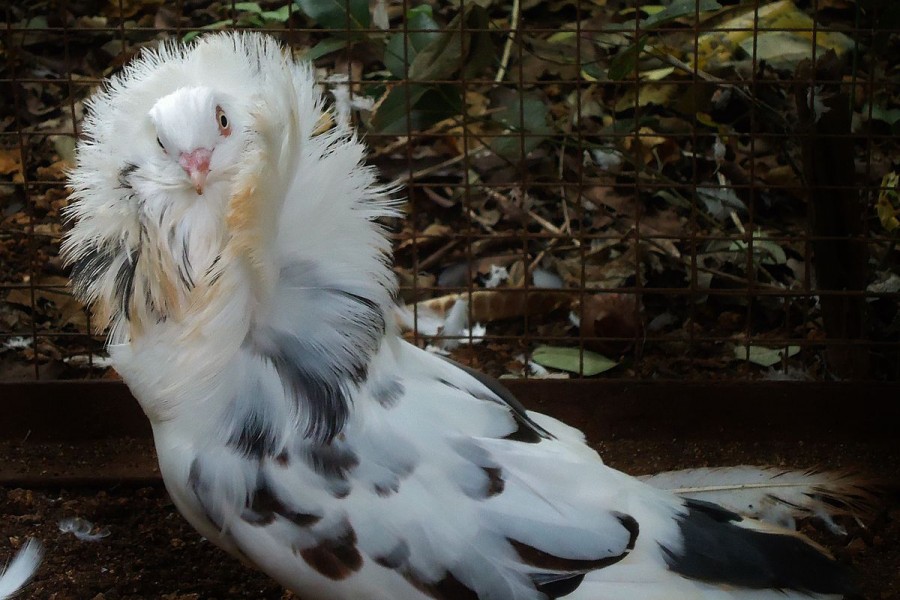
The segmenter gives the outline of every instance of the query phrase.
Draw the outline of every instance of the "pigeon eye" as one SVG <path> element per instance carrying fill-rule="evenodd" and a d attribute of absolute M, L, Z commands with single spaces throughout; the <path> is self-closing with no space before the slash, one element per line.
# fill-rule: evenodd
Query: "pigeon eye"
<path fill-rule="evenodd" d="M 230 123 L 222 108 L 217 106 L 216 109 L 216 117 L 218 122 L 220 133 L 224 136 L 229 136 L 231 132 Z"/>

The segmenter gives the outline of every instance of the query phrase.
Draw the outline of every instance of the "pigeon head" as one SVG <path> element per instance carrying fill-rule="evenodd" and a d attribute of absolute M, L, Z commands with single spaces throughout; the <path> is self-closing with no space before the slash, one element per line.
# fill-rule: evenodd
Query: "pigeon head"
<path fill-rule="evenodd" d="M 248 111 L 227 89 L 208 84 L 182 86 L 152 94 L 136 85 L 135 96 L 122 95 L 115 104 L 102 95 L 88 106 L 93 110 L 85 122 L 85 137 L 79 145 L 78 167 L 69 175 L 75 201 L 68 213 L 76 222 L 64 245 L 65 256 L 71 264 L 74 293 L 92 305 L 102 325 L 113 325 L 113 332 L 127 321 L 132 335 L 142 325 L 180 316 L 191 300 L 192 291 L 211 274 L 215 263 L 232 235 L 228 225 L 229 206 L 248 156 Z M 96 126 L 99 113 L 123 117 L 119 131 L 107 131 Z"/>
<path fill-rule="evenodd" d="M 242 133 L 233 115 L 238 111 L 229 100 L 228 96 L 208 87 L 191 86 L 178 89 L 158 100 L 150 110 L 148 115 L 154 127 L 157 144 L 162 155 L 157 160 L 148 162 L 154 165 L 161 180 L 169 180 L 169 186 L 176 187 L 180 183 L 193 189 L 197 195 L 203 195 L 207 185 L 227 184 L 239 161 Z"/>

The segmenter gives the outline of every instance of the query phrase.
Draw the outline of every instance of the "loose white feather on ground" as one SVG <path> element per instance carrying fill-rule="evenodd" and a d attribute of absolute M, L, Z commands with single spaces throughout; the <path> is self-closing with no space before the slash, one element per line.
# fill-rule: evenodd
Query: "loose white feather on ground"
<path fill-rule="evenodd" d="M 175 505 L 202 535 L 309 600 L 547 599 L 743 600 L 837 598 L 854 587 L 845 569 L 807 539 L 702 500 L 682 498 L 606 467 L 580 432 L 548 416 L 529 412 L 497 381 L 407 343 L 398 335 L 393 310 L 396 290 L 384 220 L 398 216 L 396 202 L 364 163 L 365 149 L 348 128 L 330 117 L 309 66 L 295 61 L 272 37 L 249 33 L 222 33 L 144 53 L 91 99 L 70 181 L 74 197 L 67 214 L 75 223 L 63 242 L 75 292 L 109 325 L 111 358 L 151 421 L 162 475 Z"/>
<path fill-rule="evenodd" d="M 0 574 L 0 600 L 4 600 L 15 597 L 34 575 L 41 561 L 43 553 L 42 545 L 36 540 L 30 538 L 18 552 L 15 557 Z"/>

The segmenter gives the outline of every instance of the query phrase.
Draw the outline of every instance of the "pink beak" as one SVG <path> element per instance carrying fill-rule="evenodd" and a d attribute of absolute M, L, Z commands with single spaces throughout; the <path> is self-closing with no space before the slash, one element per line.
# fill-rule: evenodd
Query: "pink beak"
<path fill-rule="evenodd" d="M 198 148 L 190 152 L 185 152 L 180 155 L 179 159 L 179 163 L 188 175 L 198 195 L 202 195 L 205 184 L 209 171 L 210 162 L 212 151 L 205 148 Z"/>

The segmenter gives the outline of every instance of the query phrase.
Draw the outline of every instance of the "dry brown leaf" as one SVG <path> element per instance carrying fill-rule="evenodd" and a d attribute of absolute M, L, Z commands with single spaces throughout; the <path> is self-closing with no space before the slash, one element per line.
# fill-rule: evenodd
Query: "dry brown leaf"
<path fill-rule="evenodd" d="M 22 183 L 24 180 L 22 174 L 22 161 L 20 151 L 17 149 L 0 149 L 0 175 L 8 175 L 13 174 L 13 183 Z"/>
<path fill-rule="evenodd" d="M 532 317 L 548 313 L 567 306 L 571 303 L 573 294 L 569 292 L 541 290 L 515 291 L 501 289 L 499 290 L 478 290 L 471 293 L 451 294 L 419 302 L 416 306 L 415 310 L 425 310 L 443 318 L 459 300 L 470 301 L 469 309 L 473 321 L 485 323 L 528 315 Z M 409 310 L 415 309 L 410 305 Z"/>
<path fill-rule="evenodd" d="M 35 281 L 34 303 L 50 302 L 55 306 L 57 315 L 56 324 L 60 327 L 68 325 L 74 325 L 80 329 L 85 330 L 87 326 L 82 304 L 68 291 L 68 278 L 59 276 L 47 276 Z M 32 297 L 30 288 L 16 288 L 7 293 L 6 302 L 28 308 L 32 307 Z"/>
<path fill-rule="evenodd" d="M 40 223 L 35 225 L 33 229 L 35 234 L 47 236 L 53 238 L 61 238 L 61 224 L 56 222 L 51 222 L 49 223 Z"/>
<path fill-rule="evenodd" d="M 606 293 L 585 295 L 579 307 L 577 304 L 573 309 L 580 319 L 580 330 L 586 338 L 629 338 L 625 340 L 585 339 L 585 347 L 610 356 L 620 355 L 633 346 L 634 340 L 642 338 L 643 332 L 642 324 L 638 316 L 639 312 L 636 296 L 632 294 Z"/>
<path fill-rule="evenodd" d="M 46 167 L 37 167 L 37 175 L 40 180 L 60 181 L 65 180 L 66 172 L 72 165 L 67 161 L 63 160 L 59 160 Z"/>
<path fill-rule="evenodd" d="M 658 162 L 666 164 L 679 160 L 681 156 L 681 150 L 674 138 L 659 135 L 649 127 L 642 127 L 639 131 L 637 136 L 626 136 L 622 141 L 623 148 L 645 164 L 654 164 Z"/>

